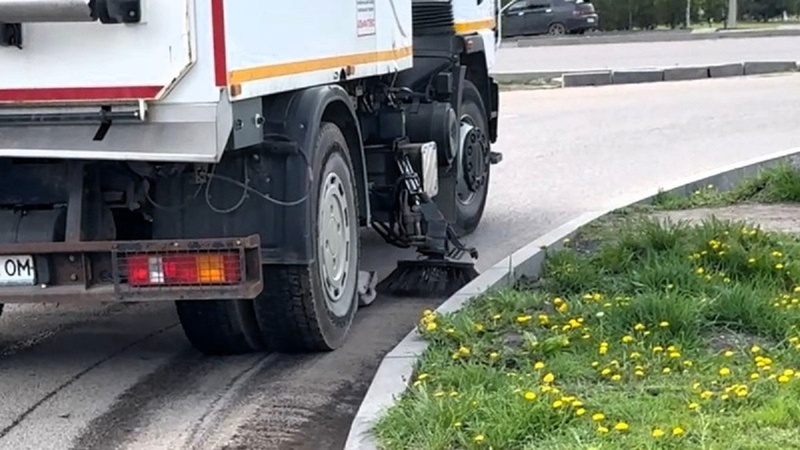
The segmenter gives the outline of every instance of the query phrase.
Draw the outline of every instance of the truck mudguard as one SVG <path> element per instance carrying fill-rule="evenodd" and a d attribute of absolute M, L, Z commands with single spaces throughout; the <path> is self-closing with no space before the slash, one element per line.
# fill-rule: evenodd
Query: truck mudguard
<path fill-rule="evenodd" d="M 369 213 L 366 188 L 366 171 L 358 123 L 347 92 L 341 86 L 332 85 L 311 88 L 269 97 L 263 101 L 263 143 L 226 152 L 220 163 L 201 171 L 187 172 L 158 181 L 155 186 L 156 203 L 173 206 L 179 204 L 182 208 L 167 207 L 157 208 L 154 220 L 155 238 L 170 239 L 182 237 L 200 238 L 245 236 L 255 234 L 261 235 L 263 264 L 309 264 L 314 258 L 311 235 L 313 202 L 317 195 L 312 191 L 317 175 L 313 168 L 319 166 L 321 155 L 314 154 L 315 140 L 322 122 L 329 121 L 339 125 L 348 141 L 357 186 L 353 186 L 359 199 L 361 223 L 368 223 Z M 207 178 L 208 184 L 197 184 Z"/>

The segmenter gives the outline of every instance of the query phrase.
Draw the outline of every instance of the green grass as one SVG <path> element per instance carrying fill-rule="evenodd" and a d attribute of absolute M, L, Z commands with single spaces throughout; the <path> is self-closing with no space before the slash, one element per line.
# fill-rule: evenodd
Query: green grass
<path fill-rule="evenodd" d="M 388 449 L 754 449 L 800 449 L 800 288 L 800 242 L 792 236 L 764 232 L 746 223 L 712 220 L 693 226 L 630 216 L 592 233 L 593 242 L 576 239 L 564 250 L 548 255 L 543 278 L 534 284 L 480 296 L 459 312 L 441 317 L 426 311 L 418 327 L 429 345 L 405 394 L 374 428 L 381 448 Z"/>
<path fill-rule="evenodd" d="M 800 171 L 787 164 L 780 164 L 763 171 L 757 176 L 745 180 L 733 189 L 728 191 L 718 190 L 712 185 L 696 190 L 688 196 L 673 195 L 665 193 L 661 193 L 654 199 L 650 209 L 663 210 L 670 210 L 722 206 L 745 202 L 773 203 L 790 202 L 800 202 Z"/>

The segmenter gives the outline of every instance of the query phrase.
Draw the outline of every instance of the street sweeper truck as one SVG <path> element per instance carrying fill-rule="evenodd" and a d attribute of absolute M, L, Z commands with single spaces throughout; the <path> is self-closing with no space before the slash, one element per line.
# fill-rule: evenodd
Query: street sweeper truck
<path fill-rule="evenodd" d="M 489 73 L 498 43 L 496 0 L 0 0 L 0 303 L 174 302 L 185 334 L 193 346 L 207 354 L 237 354 L 256 351 L 330 351 L 343 345 L 358 307 L 374 300 L 376 287 L 397 295 L 448 295 L 474 277 L 476 252 L 460 240 L 478 226 L 486 204 L 491 166 L 502 159 L 492 148 L 498 129 L 498 88 Z M 370 228 L 390 245 L 416 250 L 417 258 L 401 263 L 380 285 L 360 264 L 359 237 Z"/>

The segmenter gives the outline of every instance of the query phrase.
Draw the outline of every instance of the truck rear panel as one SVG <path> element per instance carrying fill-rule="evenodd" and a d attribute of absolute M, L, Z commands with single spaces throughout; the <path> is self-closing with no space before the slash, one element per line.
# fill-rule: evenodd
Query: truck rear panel
<path fill-rule="evenodd" d="M 0 0 L 0 20 L 20 20 L 19 39 L 0 47 L 0 157 L 203 162 L 218 162 L 232 133 L 234 121 L 247 111 L 245 100 L 311 86 L 390 73 L 412 67 L 412 35 L 411 0 L 389 0 L 262 2 L 203 0 L 141 1 L 141 21 L 134 24 L 106 24 L 83 18 L 79 10 L 84 3 L 90 16 L 89 0 Z M 66 15 L 68 21 L 52 22 L 54 7 L 79 12 Z"/>

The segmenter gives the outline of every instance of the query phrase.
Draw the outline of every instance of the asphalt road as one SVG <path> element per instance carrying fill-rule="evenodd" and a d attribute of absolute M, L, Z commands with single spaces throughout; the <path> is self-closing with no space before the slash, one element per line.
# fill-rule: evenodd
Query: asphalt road
<path fill-rule="evenodd" d="M 749 61 L 800 61 L 800 36 L 793 37 L 768 37 L 662 42 L 568 45 L 570 46 L 538 46 L 514 48 L 500 48 L 494 71 L 499 72 L 596 70 L 611 69 L 630 69 L 734 63 Z"/>
<path fill-rule="evenodd" d="M 258 355 L 229 358 L 204 358 L 193 351 L 183 336 L 170 305 L 121 305 L 80 309 L 52 306 L 9 306 L 0 323 L 0 448 L 17 450 L 82 449 L 340 449 L 358 405 L 381 358 L 413 326 L 422 309 L 439 302 L 382 298 L 374 306 L 360 312 L 349 343 L 338 352 L 306 356 Z M 539 235 L 620 195 L 660 186 L 670 180 L 800 144 L 796 118 L 800 115 L 800 75 L 502 93 L 500 149 L 506 156 L 491 180 L 491 198 L 482 227 L 468 240 L 483 252 L 478 268 L 485 268 Z M 369 263 L 385 272 L 389 268 L 386 249 L 369 236 L 365 248 Z"/>

